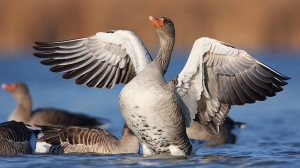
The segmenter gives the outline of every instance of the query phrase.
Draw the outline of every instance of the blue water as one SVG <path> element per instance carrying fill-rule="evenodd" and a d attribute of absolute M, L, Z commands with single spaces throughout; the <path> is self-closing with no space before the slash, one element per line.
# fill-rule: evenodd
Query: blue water
<path fill-rule="evenodd" d="M 145 158 L 137 154 L 108 155 L 90 154 L 78 154 L 56 155 L 40 154 L 15 156 L 0 156 L 0 167 L 56 167 L 56 168 L 69 166 L 76 167 L 178 167 L 300 167 L 300 100 L 299 96 L 300 92 L 300 57 L 296 58 L 295 54 L 288 54 L 284 52 L 257 52 L 251 53 L 261 61 L 282 73 L 292 78 L 287 86 L 284 87 L 284 91 L 279 93 L 275 97 L 269 98 L 265 101 L 243 106 L 233 106 L 229 114 L 234 120 L 242 121 L 248 123 L 247 127 L 240 132 L 240 136 L 236 144 L 228 144 L 213 148 L 203 147 L 198 151 L 196 156 L 181 158 Z M 76 112 L 82 112 L 97 117 L 104 117 L 110 120 L 110 127 L 107 129 L 119 138 L 120 136 L 123 123 L 120 112 L 118 102 L 118 95 L 123 85 L 119 85 L 110 90 L 106 89 L 88 88 L 84 86 L 75 85 L 74 81 L 61 79 L 60 74 L 49 72 L 46 66 L 39 64 L 40 60 L 27 54 L 22 58 L 20 53 L 20 57 L 16 58 L 0 60 L 0 83 L 4 83 L 18 81 L 22 81 L 28 84 L 32 96 L 34 108 L 43 107 L 54 107 Z M 15 101 L 11 95 L 6 91 L 0 90 L 0 122 L 4 122 L 15 107 Z M 186 53 L 184 52 L 177 52 L 171 61 L 166 77 L 168 79 L 175 77 L 181 70 L 185 64 L 186 58 L 178 56 Z"/>

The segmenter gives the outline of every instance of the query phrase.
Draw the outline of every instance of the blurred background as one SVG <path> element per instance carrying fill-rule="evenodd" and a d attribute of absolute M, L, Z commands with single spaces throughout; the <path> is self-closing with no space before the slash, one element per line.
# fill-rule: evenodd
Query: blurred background
<path fill-rule="evenodd" d="M 137 33 L 149 48 L 158 47 L 158 40 L 153 28 L 148 19 L 149 15 L 158 16 L 166 16 L 170 18 L 174 21 L 176 28 L 176 42 L 177 48 L 190 48 L 194 41 L 201 36 L 207 36 L 230 43 L 240 48 L 255 49 L 265 49 L 267 48 L 278 49 L 298 50 L 300 42 L 300 0 L 267 0 L 263 1 L 257 0 L 245 1 L 241 2 L 237 0 L 218 1 L 214 0 L 207 1 L 201 0 L 178 1 L 170 0 L 157 0 L 149 1 L 131 0 L 127 1 L 115 0 L 104 1 L 92 0 L 87 1 L 83 0 L 55 0 L 51 1 L 37 0 L 28 0 L 24 1 L 14 0 L 0 0 L 0 49 L 2 53 L 15 53 L 21 50 L 31 50 L 34 41 L 51 41 L 90 36 L 100 31 L 106 31 L 112 29 L 128 29 Z M 1 58 L 9 55 L 1 54 Z"/>
<path fill-rule="evenodd" d="M 247 121 L 252 114 L 270 116 L 274 116 L 273 110 L 280 110 L 299 111 L 299 74 L 300 16 L 300 0 L 294 0 L 251 0 L 247 1 L 231 0 L 222 1 L 212 0 L 208 1 L 200 0 L 177 1 L 171 0 L 154 0 L 150 1 L 132 0 L 125 1 L 117 0 L 102 1 L 94 0 L 28 0 L 24 1 L 16 0 L 0 0 L 0 83 L 19 81 L 27 83 L 32 94 L 34 108 L 39 107 L 54 107 L 61 108 L 76 112 L 83 112 L 100 117 L 104 116 L 116 122 L 122 122 L 119 111 L 118 95 L 123 85 L 116 86 L 112 90 L 91 88 L 75 85 L 73 81 L 61 79 L 60 75 L 48 71 L 48 67 L 39 64 L 40 59 L 34 57 L 32 47 L 35 41 L 56 41 L 90 36 L 98 32 L 113 29 L 127 29 L 136 33 L 143 41 L 152 55 L 156 55 L 158 44 L 158 38 L 148 18 L 150 16 L 166 16 L 173 20 L 176 30 L 176 42 L 174 54 L 167 75 L 169 79 L 175 77 L 180 71 L 184 65 L 190 50 L 195 40 L 200 37 L 207 36 L 229 43 L 239 48 L 247 50 L 250 54 L 284 74 L 292 78 L 282 93 L 266 102 L 261 102 L 245 106 L 233 108 L 230 115 L 235 115 L 235 119 L 252 123 Z M 5 121 L 16 104 L 12 96 L 6 91 L 0 90 L 0 122 Z M 261 108 L 266 108 L 267 113 L 260 112 Z M 240 113 L 234 111 L 247 111 L 249 106 L 249 112 Z M 257 116 L 253 116 L 253 121 L 257 122 Z"/>

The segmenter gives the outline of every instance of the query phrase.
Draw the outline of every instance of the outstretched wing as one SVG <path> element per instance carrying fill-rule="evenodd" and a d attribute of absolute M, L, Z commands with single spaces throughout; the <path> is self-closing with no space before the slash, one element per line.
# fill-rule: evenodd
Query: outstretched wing
<path fill-rule="evenodd" d="M 112 88 L 115 84 L 122 83 L 126 84 L 150 62 L 152 61 L 151 57 L 144 45 L 137 35 L 130 31 L 124 30 L 118 30 L 116 31 L 100 32 L 93 36 L 85 38 L 55 42 L 36 42 L 36 46 L 33 47 L 40 52 L 34 53 L 34 55 L 40 58 L 45 58 L 40 62 L 43 64 L 52 66 L 49 71 L 58 72 L 63 72 L 62 78 L 69 79 L 76 78 L 75 83 L 78 84 L 85 84 L 89 87 L 96 87 L 101 88 L 103 87 Z"/>
<path fill-rule="evenodd" d="M 228 44 L 212 39 L 204 37 L 196 40 L 192 49 L 188 60 L 185 66 L 177 78 L 176 90 L 187 107 L 189 111 L 184 115 L 190 117 L 189 121 L 196 116 L 200 123 L 205 126 L 206 130 L 211 134 L 217 134 L 219 131 L 219 125 L 222 124 L 226 117 L 231 105 L 242 105 L 246 103 L 253 103 L 257 100 L 262 101 L 269 97 L 275 96 L 277 92 L 284 90 L 280 87 L 288 84 L 284 81 L 290 79 L 255 59 L 243 50 L 239 50 Z"/>

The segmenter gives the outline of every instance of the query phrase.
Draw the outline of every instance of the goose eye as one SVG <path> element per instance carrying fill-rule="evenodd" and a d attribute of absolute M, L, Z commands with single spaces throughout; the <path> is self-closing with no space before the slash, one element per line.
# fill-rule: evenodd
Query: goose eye
<path fill-rule="evenodd" d="M 170 20 L 166 20 L 166 24 L 170 24 L 171 23 Z"/>

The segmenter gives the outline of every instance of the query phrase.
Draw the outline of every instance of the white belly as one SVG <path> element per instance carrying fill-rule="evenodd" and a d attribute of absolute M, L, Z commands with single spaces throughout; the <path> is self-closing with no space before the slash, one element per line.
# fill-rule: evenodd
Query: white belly
<path fill-rule="evenodd" d="M 120 95 L 120 105 L 122 114 L 125 120 L 131 120 L 135 123 L 145 123 L 157 126 L 160 125 L 166 116 L 165 109 L 164 105 L 169 102 L 175 102 L 171 99 L 176 97 L 174 97 L 163 94 L 161 90 L 157 90 L 154 86 L 146 87 L 148 89 L 144 89 L 144 87 L 139 87 L 132 85 L 126 85 L 123 89 Z M 147 121 L 142 121 L 145 120 Z"/>
<path fill-rule="evenodd" d="M 130 83 L 125 86 L 121 92 L 119 101 L 122 114 L 127 125 L 134 133 L 139 139 L 143 146 L 147 146 L 148 153 L 153 153 L 157 154 L 164 153 L 171 153 L 170 146 L 174 147 L 172 144 L 178 135 L 178 132 L 185 132 L 183 117 L 180 110 L 178 101 L 170 88 L 164 88 L 161 85 L 156 87 L 156 83 L 147 83 L 143 85 L 135 85 Z M 155 150 L 152 152 L 148 151 L 150 150 Z"/>

